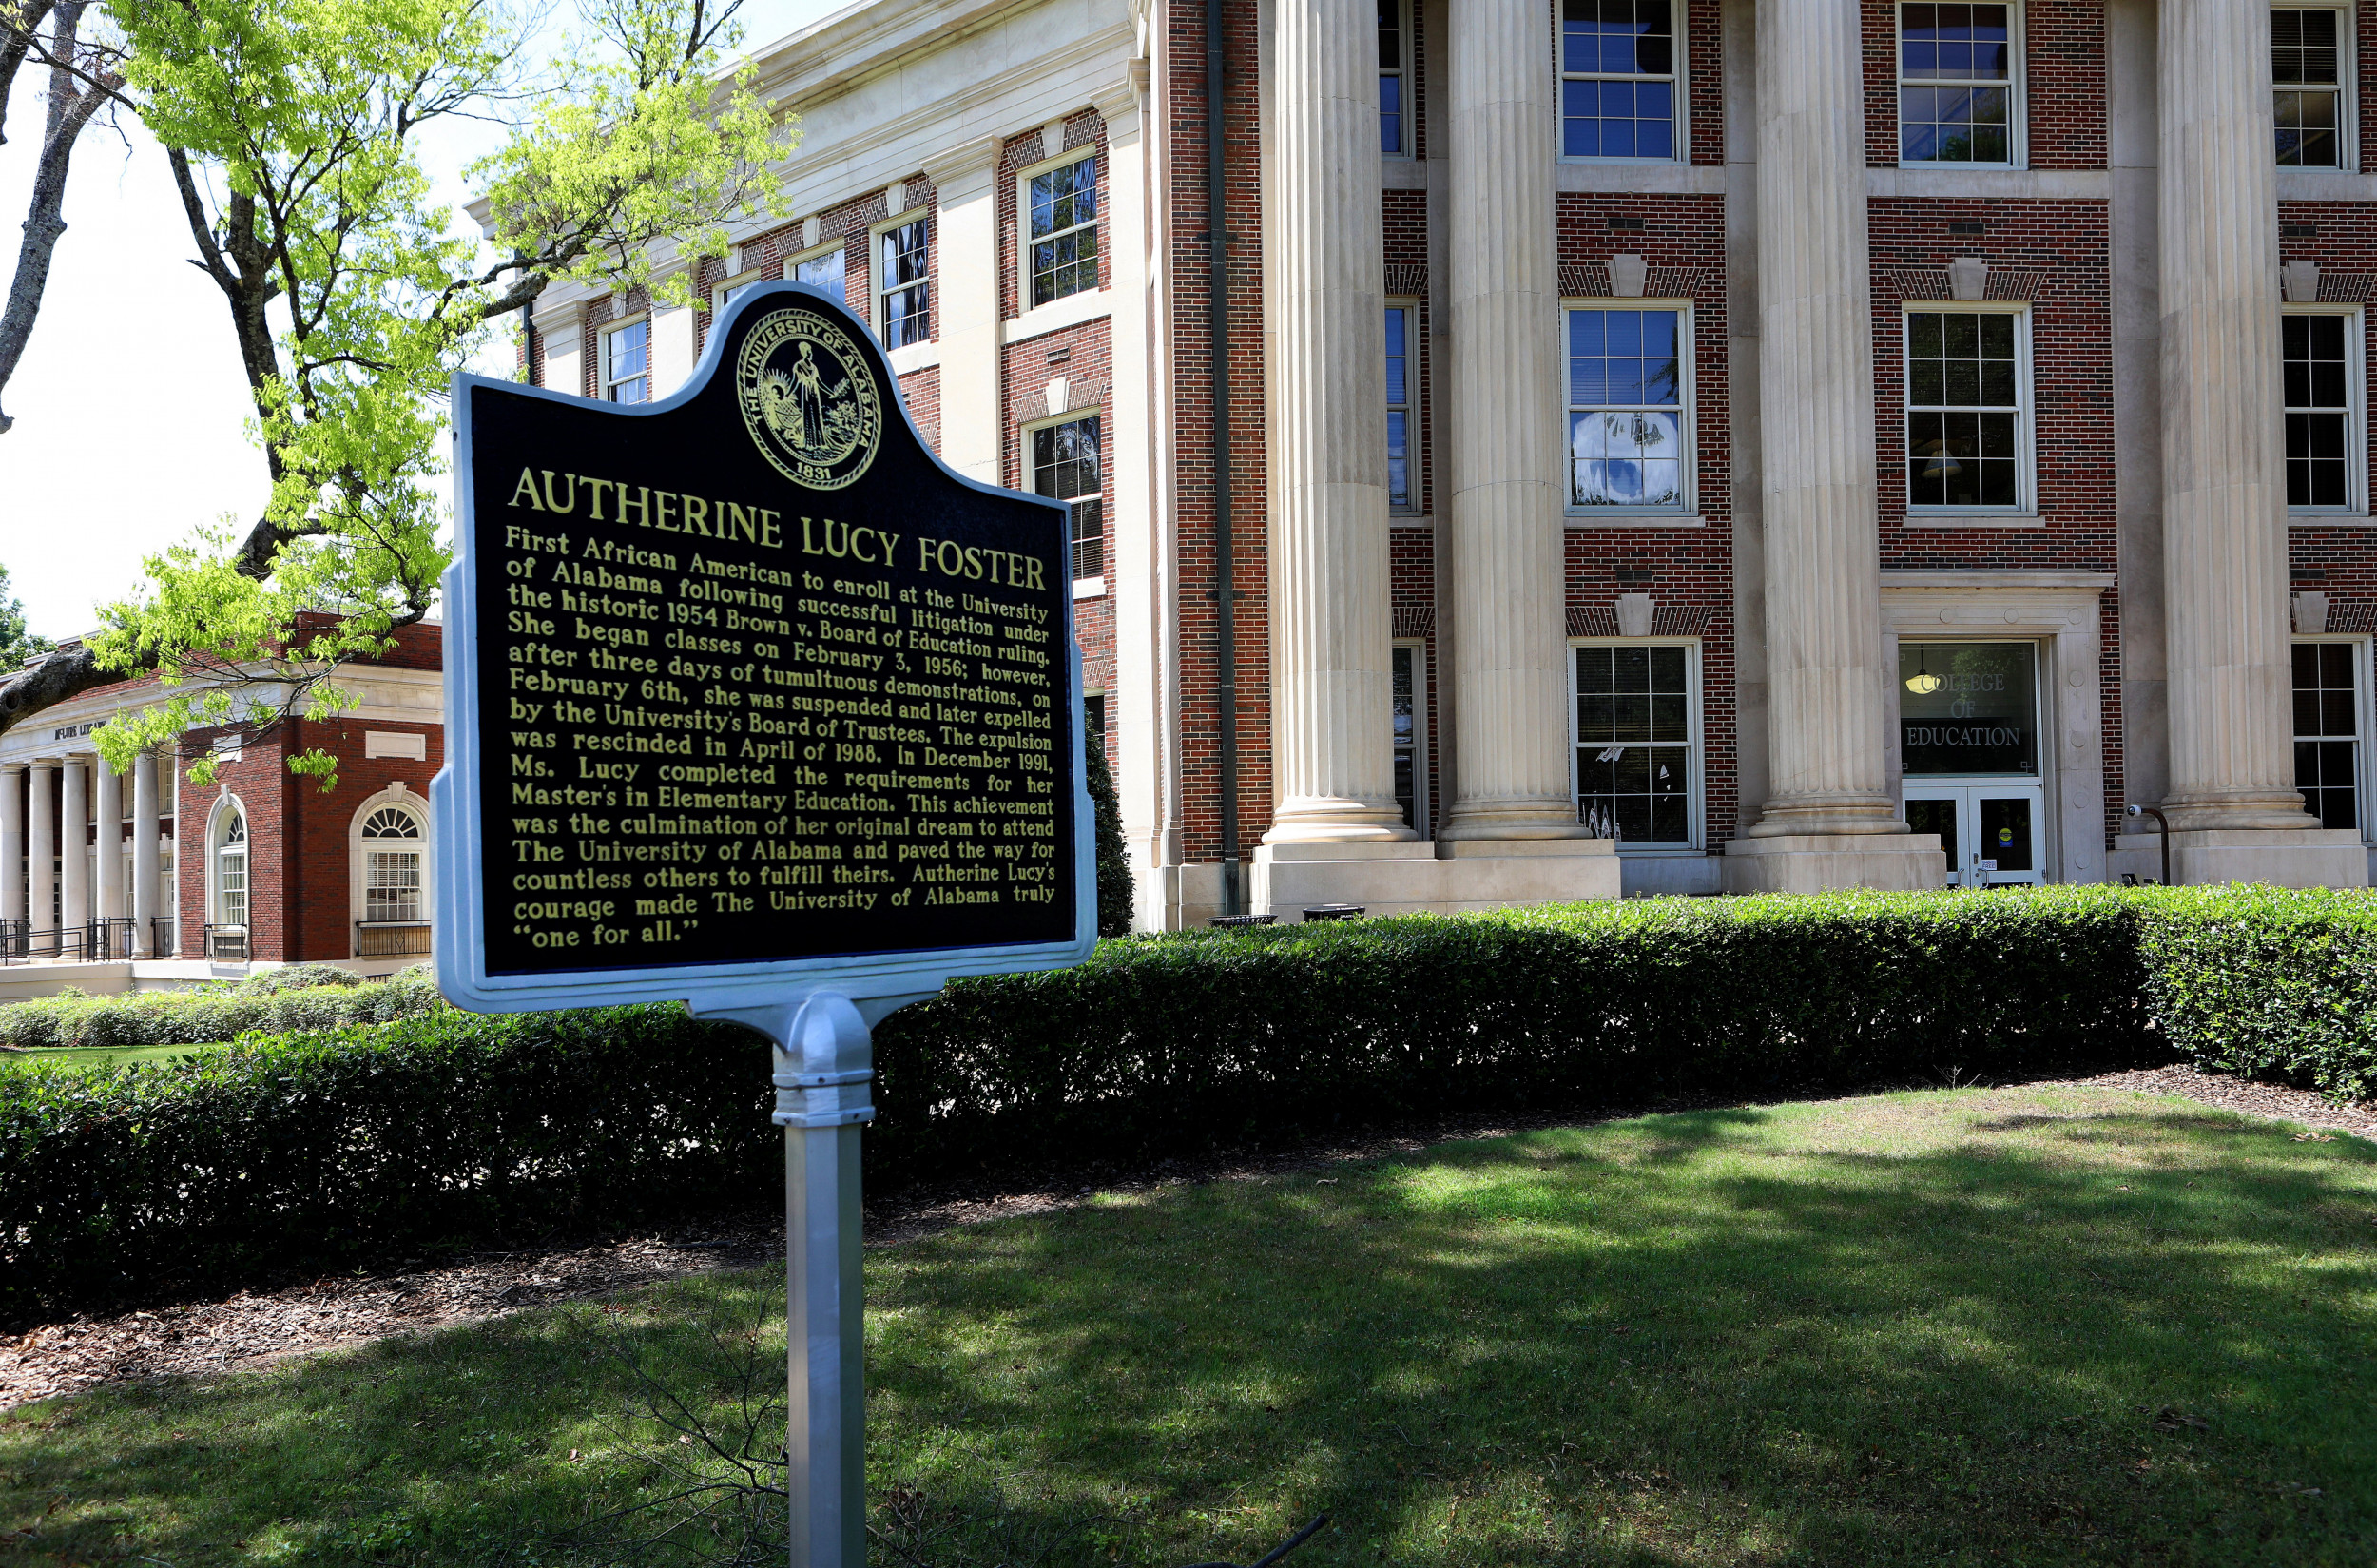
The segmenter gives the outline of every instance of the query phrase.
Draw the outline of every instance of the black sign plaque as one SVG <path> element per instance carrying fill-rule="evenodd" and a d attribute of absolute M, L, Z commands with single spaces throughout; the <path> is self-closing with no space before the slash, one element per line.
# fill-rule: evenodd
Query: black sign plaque
<path fill-rule="evenodd" d="M 839 300 L 789 282 L 747 290 L 725 314 L 690 383 L 670 399 L 633 411 L 471 377 L 458 386 L 461 607 L 450 663 L 464 680 L 474 766 L 455 779 L 471 794 L 467 845 L 440 845 L 483 947 L 483 978 L 776 963 L 822 958 L 1074 943 L 1082 926 L 1077 703 L 1066 514 L 1059 504 L 971 482 L 941 466 L 914 431 L 881 351 Z"/>

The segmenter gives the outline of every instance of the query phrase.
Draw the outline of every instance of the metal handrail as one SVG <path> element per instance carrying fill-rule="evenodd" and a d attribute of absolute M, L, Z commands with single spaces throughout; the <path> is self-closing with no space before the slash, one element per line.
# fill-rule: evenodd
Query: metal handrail
<path fill-rule="evenodd" d="M 250 961 L 249 926 L 209 923 L 203 926 L 203 952 L 207 961 L 214 963 L 237 962 L 243 963 Z"/>

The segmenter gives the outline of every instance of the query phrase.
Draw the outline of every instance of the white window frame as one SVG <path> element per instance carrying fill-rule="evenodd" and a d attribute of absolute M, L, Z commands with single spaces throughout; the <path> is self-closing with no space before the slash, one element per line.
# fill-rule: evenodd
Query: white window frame
<path fill-rule="evenodd" d="M 2377 784 L 2377 769 L 2371 765 L 2372 731 L 2377 728 L 2377 697 L 2372 697 L 2372 641 L 2367 635 L 2346 633 L 2289 634 L 2290 648 L 2295 645 L 2345 644 L 2353 648 L 2355 722 L 2357 726 L 2355 766 L 2356 815 L 2363 842 L 2377 847 L 2377 825 L 2369 821 L 2373 784 Z M 2290 673 L 2290 741 L 2305 738 L 2293 735 L 2291 709 L 2292 685 Z"/>
<path fill-rule="evenodd" d="M 730 302 L 732 295 L 767 280 L 763 270 L 752 269 L 722 281 L 712 286 L 709 301 L 713 322 L 723 313 Z"/>
<path fill-rule="evenodd" d="M 1391 0 L 1399 11 L 1398 36 L 1400 59 L 1395 67 L 1389 68 L 1382 61 L 1376 68 L 1382 77 L 1391 69 L 1400 80 L 1401 87 L 1399 112 L 1401 151 L 1392 153 L 1382 151 L 1382 157 L 1387 161 L 1409 162 L 1414 160 L 1415 122 L 1413 113 L 1414 52 L 1413 24 L 1414 12 L 1413 0 Z"/>
<path fill-rule="evenodd" d="M 821 260 L 839 252 L 845 254 L 844 272 L 844 293 L 846 300 L 847 268 L 846 260 L 847 235 L 783 259 L 779 275 L 784 281 L 798 281 L 796 275 L 799 267 L 809 262 Z"/>
<path fill-rule="evenodd" d="M 1990 4 L 2005 4 L 2008 10 L 2009 57 L 2008 157 L 2002 162 L 1963 162 L 1941 160 L 1908 160 L 1897 155 L 1904 147 L 1904 92 L 1910 83 L 1904 73 L 1904 0 L 1892 0 L 1893 117 L 1894 161 L 1901 167 L 1930 169 L 2022 169 L 2027 167 L 2026 62 L 2025 16 L 2022 0 L 1982 0 Z M 1917 80 L 1912 86 L 1940 86 L 1940 82 Z"/>
<path fill-rule="evenodd" d="M 1561 381 L 1562 491 L 1565 518 L 1570 524 L 1618 524 L 1641 527 L 1645 522 L 1698 523 L 1696 395 L 1696 345 L 1693 301 L 1688 299 L 1581 297 L 1563 299 L 1560 309 L 1558 355 Z M 1680 399 L 1679 438 L 1683 448 L 1681 499 L 1677 505 L 1632 508 L 1579 506 L 1575 499 L 1572 437 L 1569 416 L 1580 407 L 1570 400 L 1574 389 L 1569 369 L 1570 313 L 1576 310 L 1675 311 L 1678 315 L 1679 396 Z"/>
<path fill-rule="evenodd" d="M 2017 395 L 2016 426 L 2017 495 L 2013 507 L 1996 506 L 1914 505 L 1909 498 L 1905 514 L 1915 518 L 1970 517 L 2026 518 L 2038 516 L 2036 483 L 2035 400 L 2032 349 L 2032 307 L 2030 301 L 1903 300 L 1900 344 L 1901 393 L 1898 422 L 1892 439 L 1893 462 L 1906 462 L 1906 416 L 1920 411 L 1913 406 L 1910 347 L 1911 317 L 1917 314 L 1996 314 L 2015 317 Z"/>
<path fill-rule="evenodd" d="M 1048 239 L 1087 229 L 1097 239 L 1100 281 L 1092 287 L 1059 295 L 1047 301 L 1036 303 L 1034 297 L 1032 253 L 1036 242 L 1031 233 L 1032 182 L 1035 178 L 1074 164 L 1101 162 L 1097 147 L 1092 144 L 1050 157 L 1018 170 L 1015 178 L 1016 303 L 1020 315 L 1047 309 L 1080 296 L 1101 293 L 1109 286 L 1106 281 L 1105 237 L 1096 233 L 1106 214 L 1107 186 L 1105 167 L 1097 168 L 1096 212 L 1089 223 L 1059 231 Z"/>
<path fill-rule="evenodd" d="M 1391 648 L 1411 648 L 1413 670 L 1413 816 L 1412 828 L 1425 841 L 1433 838 L 1430 812 L 1428 700 L 1428 661 L 1429 640 L 1423 637 L 1408 638 L 1392 638 Z M 1389 716 L 1390 778 L 1392 758 L 1392 709 Z M 1390 704 L 1392 671 L 1390 663 Z"/>
<path fill-rule="evenodd" d="M 1110 480 L 1107 413 L 1102 405 L 1090 405 L 1031 421 L 1019 427 L 1019 462 L 1020 489 L 1037 495 L 1033 439 L 1038 432 L 1087 419 L 1099 421 L 1100 489 L 1094 495 L 1101 504 L 1101 570 L 1097 574 L 1073 577 L 1074 598 L 1096 597 L 1106 594 L 1108 552 L 1112 538 L 1111 507 L 1112 493 Z M 1069 513 L 1074 502 L 1085 497 L 1065 498 Z"/>
<path fill-rule="evenodd" d="M 1581 784 L 1577 765 L 1580 743 L 1577 721 L 1578 693 L 1575 650 L 1589 647 L 1680 647 L 1686 649 L 1686 679 L 1688 752 L 1687 807 L 1690 842 L 1616 843 L 1621 856 L 1677 857 L 1704 855 L 1707 838 L 1704 789 L 1705 773 L 1702 679 L 1702 638 L 1690 636 L 1656 636 L 1642 638 L 1608 637 L 1572 637 L 1566 640 L 1566 725 L 1570 779 L 1569 799 L 1572 812 L 1579 806 Z"/>
<path fill-rule="evenodd" d="M 2314 522 L 2368 516 L 2367 413 L 2366 324 L 2363 305 L 2352 302 L 2322 302 L 2281 305 L 2281 315 L 2346 317 L 2345 334 L 2348 424 L 2347 456 L 2348 500 L 2342 507 L 2289 507 L 2290 518 Z M 2283 398 L 2283 358 L 2281 364 L 2281 393 Z"/>
<path fill-rule="evenodd" d="M 434 921 L 435 902 L 435 885 L 434 823 L 428 802 L 400 784 L 394 784 L 360 803 L 351 817 L 348 831 L 351 921 L 369 920 L 366 882 L 368 845 L 362 834 L 365 825 L 377 812 L 396 806 L 410 813 L 421 832 L 416 843 L 421 856 L 420 921 Z"/>
<path fill-rule="evenodd" d="M 2356 87 L 2358 50 L 2356 8 L 2349 4 L 2339 5 L 2316 0 L 2270 0 L 2269 10 L 2330 10 L 2339 14 L 2339 62 L 2337 92 L 2338 162 L 2331 165 L 2275 165 L 2282 168 L 2313 171 L 2329 167 L 2345 172 L 2360 168 L 2360 138 Z M 2275 92 L 2283 89 L 2274 82 L 2274 59 L 2263 62 L 2273 102 Z M 2275 161 L 2274 144 L 2271 150 Z"/>
<path fill-rule="evenodd" d="M 603 322 L 598 329 L 598 399 L 614 403 L 613 389 L 627 381 L 640 379 L 645 383 L 645 396 L 640 401 L 647 404 L 657 400 L 654 382 L 653 352 L 654 346 L 649 313 L 637 313 L 618 320 Z M 644 369 L 634 377 L 614 377 L 612 363 L 613 342 L 615 336 L 638 324 L 645 328 L 644 352 Z"/>
<path fill-rule="evenodd" d="M 1383 310 L 1404 317 L 1405 400 L 1401 405 L 1388 404 L 1388 414 L 1401 411 L 1405 415 L 1406 469 L 1409 494 L 1407 501 L 1398 505 L 1389 494 L 1389 513 L 1401 518 L 1425 515 L 1422 447 L 1422 421 L 1420 417 L 1421 355 L 1419 300 L 1410 298 L 1389 297 Z M 1382 443 L 1386 433 L 1382 431 Z"/>
<path fill-rule="evenodd" d="M 1554 136 L 1557 162 L 1585 165 L 1629 165 L 1657 166 L 1690 163 L 1691 147 L 1689 71 L 1689 0 L 1670 0 L 1672 48 L 1671 69 L 1673 152 L 1670 157 L 1572 155 L 1564 150 L 1565 96 L 1562 84 L 1572 80 L 1613 80 L 1655 81 L 1661 78 L 1594 72 L 1571 72 L 1566 69 L 1564 8 L 1556 1 L 1553 10 L 1553 67 L 1555 74 Z"/>
<path fill-rule="evenodd" d="M 888 344 L 888 295 L 922 284 L 926 291 L 927 332 L 918 341 L 899 346 L 912 352 L 924 343 L 937 341 L 938 311 L 937 274 L 934 267 L 935 241 L 933 229 L 936 208 L 928 203 L 869 225 L 869 262 L 871 324 L 888 353 L 899 352 Z M 918 223 L 926 224 L 925 248 L 927 270 L 922 279 L 891 287 L 887 285 L 883 248 L 883 238 L 893 231 Z"/>
<path fill-rule="evenodd" d="M 205 842 L 205 924 L 239 925 L 253 934 L 256 886 L 255 832 L 245 806 L 239 797 L 226 795 L 220 799 L 207 825 Z M 242 919 L 236 920 L 226 919 L 225 893 L 222 869 L 230 823 L 236 820 L 242 825 Z"/>

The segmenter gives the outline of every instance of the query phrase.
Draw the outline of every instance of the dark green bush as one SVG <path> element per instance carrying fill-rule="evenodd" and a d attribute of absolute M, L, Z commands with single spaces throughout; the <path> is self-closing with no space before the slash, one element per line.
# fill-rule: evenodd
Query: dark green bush
<path fill-rule="evenodd" d="M 2370 1020 L 2377 905 L 2368 896 L 2221 890 L 2047 889 L 2026 892 L 1628 901 L 1474 917 L 1332 923 L 1111 941 L 1073 971 L 967 981 L 887 1019 L 877 1034 L 879 1120 L 866 1138 L 872 1186 L 1051 1159 L 1145 1160 L 1246 1138 L 1481 1106 L 1565 1105 L 2003 1077 L 2193 1056 L 2205 1065 L 2365 1094 L 2377 1085 Z M 773 1196 L 780 1179 L 765 1053 L 752 1035 L 654 1007 L 494 1018 L 448 1011 L 101 1072 L 0 1068 L 0 1316 L 9 1319 L 399 1259 L 501 1237 L 600 1227 Z"/>
<path fill-rule="evenodd" d="M 242 980 L 178 991 L 99 997 L 71 993 L 0 1007 L 0 1044 L 30 1049 L 92 1046 L 125 1047 L 226 1042 L 251 1031 L 281 1034 L 390 1020 L 442 1010 L 446 1005 L 427 966 L 401 971 L 384 982 L 369 982 L 337 966 L 309 964 L 264 972 Z"/>
<path fill-rule="evenodd" d="M 1474 917 L 1322 923 L 1111 942 L 1075 970 L 965 982 L 892 1016 L 877 1033 L 880 1115 L 870 1159 L 903 1177 L 962 1170 L 1025 1151 L 1137 1157 L 1259 1132 L 1483 1105 L 1614 1100 L 2008 1074 L 2146 1059 L 2164 1050 L 2145 1022 L 2132 904 L 2116 890 L 2054 890 L 2010 896 L 1837 894 L 1811 898 L 1634 900 Z"/>
<path fill-rule="evenodd" d="M 746 1201 L 782 1188 L 765 1047 L 737 1026 L 697 1022 L 673 1004 L 497 1017 L 452 1012 L 285 1039 L 257 1037 L 175 1060 L 88 1072 L 41 1063 L 0 1068 L 0 1320 L 390 1262 L 461 1246 Z"/>
<path fill-rule="evenodd" d="M 2149 1009 L 2175 1047 L 2205 1068 L 2315 1088 L 2340 1099 L 2377 1099 L 2377 899 L 2369 893 L 2237 889 L 2174 889 L 2140 895 L 2141 954 Z"/>

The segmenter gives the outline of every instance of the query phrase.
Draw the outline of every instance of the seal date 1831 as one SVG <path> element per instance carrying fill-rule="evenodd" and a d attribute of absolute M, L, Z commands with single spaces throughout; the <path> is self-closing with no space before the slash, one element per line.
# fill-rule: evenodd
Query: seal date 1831
<path fill-rule="evenodd" d="M 881 433 L 882 403 L 875 378 L 854 341 L 842 327 L 816 312 L 793 306 L 768 312 L 745 336 L 735 365 L 735 389 L 742 415 L 756 445 L 780 471 L 802 485 L 821 490 L 841 489 L 860 477 L 873 461 Z"/>

